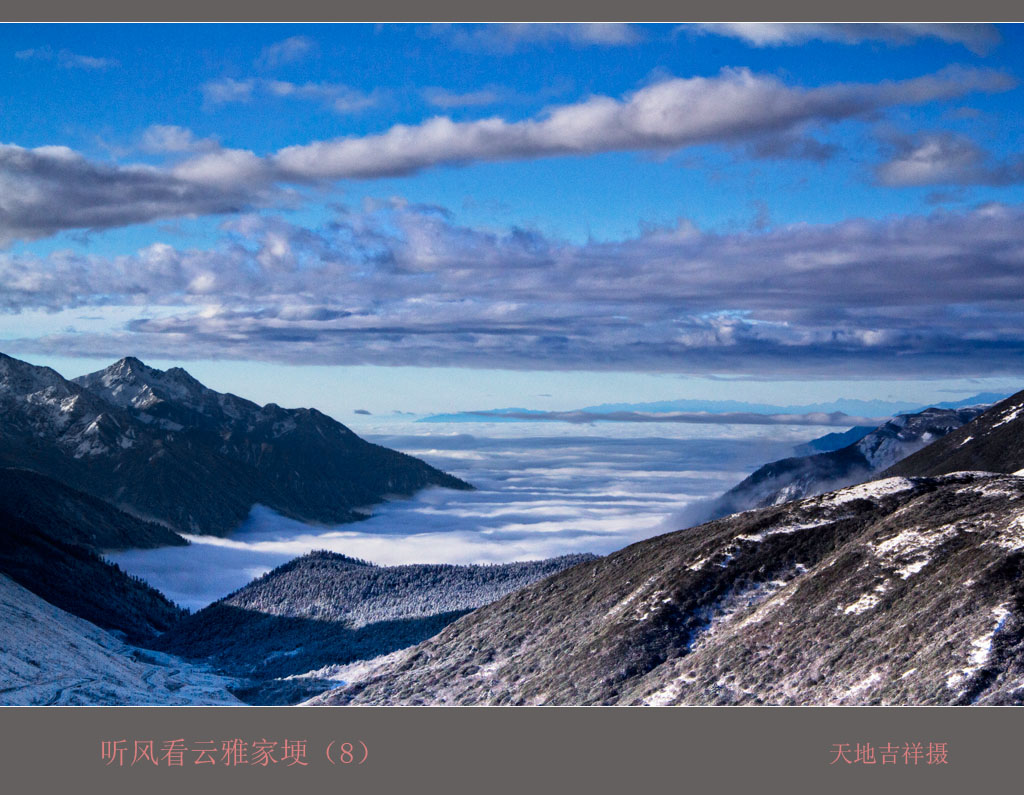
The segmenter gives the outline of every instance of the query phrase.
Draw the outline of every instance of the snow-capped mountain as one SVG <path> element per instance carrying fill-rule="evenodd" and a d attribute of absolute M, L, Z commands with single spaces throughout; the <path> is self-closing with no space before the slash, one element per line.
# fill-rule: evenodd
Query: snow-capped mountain
<path fill-rule="evenodd" d="M 76 383 L 113 405 L 134 410 L 137 418 L 147 424 L 153 423 L 170 431 L 180 431 L 187 427 L 214 427 L 222 430 L 241 425 L 250 431 L 277 408 L 273 403 L 264 407 L 229 393 L 219 393 L 206 387 L 183 369 L 176 367 L 163 371 L 149 367 L 135 357 L 125 357 L 103 370 L 73 379 Z"/>
<path fill-rule="evenodd" d="M 983 405 L 968 408 L 950 409 L 930 408 L 915 414 L 898 415 L 845 447 L 825 453 L 787 458 L 764 465 L 723 495 L 692 510 L 690 518 L 693 523 L 721 517 L 740 511 L 779 504 L 865 481 L 900 460 L 971 421 L 989 407 Z"/>
<path fill-rule="evenodd" d="M 470 485 L 405 454 L 365 442 L 342 424 L 313 409 L 287 410 L 273 404 L 265 406 L 208 389 L 179 367 L 163 372 L 129 357 L 100 372 L 69 382 L 49 368 L 37 367 L 0 354 L 0 465 L 30 469 L 180 532 L 224 534 L 237 526 L 257 502 L 298 520 L 334 523 L 356 520 L 366 515 L 358 510 L 394 495 L 407 495 L 429 485 L 469 489 Z"/>
<path fill-rule="evenodd" d="M 119 448 L 128 449 L 136 443 L 132 419 L 97 396 L 66 380 L 50 368 L 37 367 L 0 353 L 0 410 L 4 420 L 0 428 L 0 439 L 7 441 L 26 437 L 40 440 L 37 446 L 54 445 L 61 454 L 75 459 L 90 458 Z M 14 459 L 12 466 L 21 463 Z"/>

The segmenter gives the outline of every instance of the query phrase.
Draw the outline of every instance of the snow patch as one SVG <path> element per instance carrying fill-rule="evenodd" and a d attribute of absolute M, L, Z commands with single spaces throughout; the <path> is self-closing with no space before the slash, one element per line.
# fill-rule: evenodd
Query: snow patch
<path fill-rule="evenodd" d="M 992 430 L 1015 420 L 1024 412 L 1024 405 L 1019 405 L 1006 410 L 999 422 L 994 423 L 991 427 Z"/>
<path fill-rule="evenodd" d="M 1011 552 L 1024 549 L 1024 512 L 1015 517 L 999 534 L 993 543 L 1001 548 Z"/>
<path fill-rule="evenodd" d="M 613 606 L 606 614 L 605 619 L 611 619 L 616 618 L 624 612 L 635 600 L 641 596 L 654 581 L 656 577 L 652 576 L 647 579 L 637 588 L 628 595 Z"/>
<path fill-rule="evenodd" d="M 858 696 L 878 684 L 882 681 L 882 675 L 878 671 L 874 671 L 866 678 L 851 687 L 844 693 L 840 697 L 841 700 Z"/>
<path fill-rule="evenodd" d="M 879 596 L 869 593 L 861 596 L 859 599 L 842 609 L 844 614 L 861 614 L 874 607 L 880 602 Z"/>
<path fill-rule="evenodd" d="M 758 543 L 762 542 L 768 537 L 775 535 L 795 533 L 804 530 L 825 526 L 846 517 L 835 517 L 808 523 L 786 525 L 778 527 L 774 527 L 756 534 L 744 535 L 737 536 L 736 540 L 748 541 Z"/>
<path fill-rule="evenodd" d="M 703 621 L 703 625 L 690 640 L 686 651 L 691 652 L 703 647 L 715 636 L 733 622 L 734 617 L 738 614 L 763 604 L 787 585 L 787 580 L 777 579 L 771 581 L 755 583 L 747 587 L 734 589 L 726 594 L 711 605 L 700 610 L 697 615 Z M 755 611 L 736 626 L 737 630 L 750 623 L 758 623 L 765 618 L 764 614 L 758 615 L 759 611 Z"/>
<path fill-rule="evenodd" d="M 397 651 L 365 660 L 361 660 L 343 665 L 338 664 L 325 666 L 319 669 L 284 677 L 284 681 L 310 679 L 320 679 L 329 681 L 339 684 L 351 684 L 367 678 L 385 665 L 399 662 L 411 654 L 412 649 L 402 649 Z"/>
<path fill-rule="evenodd" d="M 682 690 L 697 681 L 698 677 L 693 672 L 685 672 L 679 676 L 662 688 L 650 694 L 643 699 L 644 705 L 651 706 L 666 706 L 675 702 L 681 694 Z"/>
<path fill-rule="evenodd" d="M 967 681 L 986 666 L 991 656 L 994 638 L 1002 629 L 1010 613 L 1007 607 L 1007 603 L 1003 603 L 993 608 L 992 615 L 994 622 L 992 629 L 972 641 L 967 660 L 968 665 L 959 672 L 955 672 L 948 677 L 946 683 L 948 688 L 955 689 Z"/>
<path fill-rule="evenodd" d="M 956 525 L 933 528 L 908 528 L 894 536 L 869 546 L 874 555 L 887 565 L 895 567 L 895 573 L 904 580 L 921 571 L 931 560 L 931 550 L 958 533 L 959 529 Z"/>
<path fill-rule="evenodd" d="M 819 500 L 819 504 L 823 506 L 835 506 L 862 499 L 874 499 L 914 489 L 914 483 L 907 478 L 899 477 L 891 477 L 854 486 L 843 489 Z"/>

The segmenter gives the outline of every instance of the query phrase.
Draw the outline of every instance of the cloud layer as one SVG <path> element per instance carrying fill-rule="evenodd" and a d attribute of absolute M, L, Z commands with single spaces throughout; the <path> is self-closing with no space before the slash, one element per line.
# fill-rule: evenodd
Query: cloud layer
<path fill-rule="evenodd" d="M 370 436 L 371 441 L 417 455 L 472 482 L 478 489 L 472 492 L 433 489 L 377 507 L 368 521 L 331 528 L 304 525 L 257 506 L 243 528 L 228 538 L 194 537 L 191 546 L 121 552 L 110 557 L 131 573 L 140 576 L 183 605 L 196 609 L 248 583 L 251 579 L 295 557 L 315 549 L 327 549 L 389 565 L 412 563 L 483 563 L 535 559 L 576 552 L 606 553 L 643 538 L 680 527 L 663 524 L 695 499 L 720 494 L 761 463 L 790 453 L 794 439 L 806 440 L 819 431 L 806 427 L 796 438 L 792 429 L 775 428 L 770 437 L 757 439 L 717 428 L 713 438 L 686 438 L 687 429 L 652 427 L 641 438 L 631 429 L 621 434 L 606 425 L 601 436 L 559 435 L 538 438 L 532 429 L 524 438 L 496 438 L 483 435 L 424 435 L 420 425 L 416 436 Z M 487 434 L 487 425 L 474 429 Z"/>
<path fill-rule="evenodd" d="M 639 26 L 626 23 L 505 23 L 478 25 L 435 25 L 430 29 L 435 33 L 443 36 L 459 49 L 507 54 L 523 49 L 560 43 L 567 43 L 576 47 L 607 47 L 635 45 L 643 40 L 643 32 Z"/>
<path fill-rule="evenodd" d="M 813 89 L 794 88 L 771 76 L 757 75 L 745 69 L 728 69 L 713 77 L 678 78 L 661 81 L 619 99 L 599 95 L 578 103 L 554 107 L 543 116 L 512 123 L 498 117 L 458 123 L 441 116 L 416 125 L 396 125 L 385 133 L 284 148 L 267 162 L 281 179 L 304 180 L 376 177 L 409 174 L 437 165 L 635 150 L 668 150 L 708 143 L 741 143 L 791 132 L 810 124 L 826 124 L 865 115 L 890 106 L 923 104 L 979 91 L 993 92 L 1010 89 L 1016 82 L 1005 74 L 983 70 L 953 69 L 911 80 L 865 84 L 835 84 Z"/>
<path fill-rule="evenodd" d="M 770 414 L 743 412 L 710 413 L 704 412 L 643 412 L 627 411 L 595 412 L 582 410 L 566 411 L 529 411 L 521 412 L 505 411 L 469 411 L 463 413 L 478 417 L 480 421 L 496 418 L 507 420 L 511 419 L 534 422 L 564 422 L 572 424 L 587 424 L 611 422 L 618 423 L 674 423 L 716 425 L 783 425 L 792 426 L 811 425 L 820 427 L 831 426 L 847 428 L 854 425 L 876 425 L 882 422 L 883 418 L 854 417 L 842 412 L 812 412 L 804 414 Z"/>
<path fill-rule="evenodd" d="M 320 82 L 296 83 L 282 80 L 249 78 L 241 80 L 226 77 L 204 83 L 201 89 L 205 103 L 208 108 L 234 103 L 248 103 L 258 96 L 265 98 L 308 100 L 315 102 L 339 114 L 354 113 L 377 104 L 381 93 L 364 93 L 340 83 Z"/>
<path fill-rule="evenodd" d="M 1024 265 L 1024 208 L 988 205 L 967 212 L 817 226 L 799 225 L 762 233 L 707 234 L 682 221 L 675 228 L 647 228 L 635 238 L 574 244 L 515 227 L 502 232 L 459 225 L 441 209 L 391 200 L 344 211 L 323 229 L 311 230 L 248 214 L 225 224 L 226 242 L 211 250 L 178 250 L 162 243 L 116 259 L 66 253 L 49 256 L 0 255 L 5 312 L 131 305 L 166 308 L 143 311 L 125 327 L 106 334 L 65 333 L 7 344 L 9 349 L 118 357 L 128 351 L 159 357 L 233 358 L 331 364 L 371 364 L 787 374 L 1019 373 L 1024 349 L 1017 290 Z"/>
<path fill-rule="evenodd" d="M 67 229 L 105 229 L 160 219 L 218 213 L 236 212 L 255 203 L 265 188 L 252 185 L 226 185 L 179 178 L 165 170 L 147 166 L 124 166 L 92 162 L 67 147 L 50 146 L 32 149 L 0 144 L 0 247 L 14 240 L 45 237 Z"/>
<path fill-rule="evenodd" d="M 286 64 L 303 60 L 317 51 L 317 43 L 307 36 L 294 36 L 264 47 L 257 61 L 257 66 L 264 68 L 274 68 Z"/>
<path fill-rule="evenodd" d="M 119 62 L 111 58 L 92 56 L 75 53 L 67 49 L 55 50 L 48 47 L 21 50 L 15 53 L 15 57 L 19 60 L 28 61 L 40 61 L 53 62 L 66 69 L 81 69 L 91 71 L 103 70 L 119 66 Z"/>
<path fill-rule="evenodd" d="M 669 151 L 701 144 L 744 145 L 757 156 L 825 158 L 831 150 L 805 133 L 849 118 L 863 118 L 890 107 L 922 104 L 978 92 L 1002 92 L 1016 84 L 1010 76 L 994 71 L 953 68 L 914 79 L 873 84 L 838 83 L 810 89 L 787 85 L 777 78 L 729 68 L 714 76 L 666 79 L 619 98 L 594 96 L 580 102 L 556 106 L 539 116 L 517 121 L 494 117 L 460 123 L 442 115 L 414 125 L 396 125 L 384 132 L 288 147 L 264 156 L 242 149 L 224 149 L 209 141 L 195 149 L 187 131 L 167 126 L 150 141 L 150 152 L 159 147 L 189 158 L 162 168 L 91 162 L 68 148 L 0 146 L 0 244 L 49 235 L 64 229 L 107 228 L 167 218 L 234 212 L 263 203 L 275 187 L 412 174 L 436 166 L 622 151 Z M 376 99 L 334 84 L 298 84 L 281 81 L 225 79 L 205 86 L 207 103 L 247 101 L 257 89 L 277 96 L 313 99 L 341 112 L 355 112 Z"/>

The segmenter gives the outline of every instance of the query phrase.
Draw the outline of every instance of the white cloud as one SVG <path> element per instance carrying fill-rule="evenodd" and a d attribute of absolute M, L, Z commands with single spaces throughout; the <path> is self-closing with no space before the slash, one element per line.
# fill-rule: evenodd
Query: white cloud
<path fill-rule="evenodd" d="M 373 106 L 379 102 L 380 92 L 364 93 L 343 84 L 331 83 L 312 83 L 298 84 L 290 82 L 273 80 L 275 81 L 262 81 L 261 85 L 266 92 L 273 96 L 281 98 L 293 98 L 317 101 L 338 113 L 345 114 L 357 112 Z"/>
<path fill-rule="evenodd" d="M 316 42 L 305 36 L 293 36 L 263 48 L 257 61 L 257 65 L 267 69 L 302 60 L 316 51 L 317 47 Z"/>
<path fill-rule="evenodd" d="M 438 87 L 429 87 L 422 90 L 421 94 L 426 102 L 431 105 L 443 109 L 447 109 L 490 105 L 499 102 L 502 98 L 503 92 L 497 88 L 493 87 L 460 93 L 451 91 Z"/>
<path fill-rule="evenodd" d="M 260 182 L 266 175 L 262 162 L 253 152 L 247 150 L 225 149 L 219 149 L 190 159 L 179 164 L 172 169 L 174 176 L 187 182 L 230 189 L 242 185 L 252 185 Z"/>
<path fill-rule="evenodd" d="M 15 57 L 20 60 L 54 61 L 61 67 L 67 69 L 81 69 L 93 71 L 103 70 L 119 66 L 119 62 L 112 58 L 83 55 L 64 49 L 56 51 L 48 47 L 21 50 L 15 53 Z"/>
<path fill-rule="evenodd" d="M 203 84 L 202 90 L 206 104 L 211 107 L 231 103 L 249 103 L 258 92 L 267 97 L 298 99 L 317 102 L 340 114 L 355 113 L 378 104 L 382 95 L 382 91 L 375 91 L 368 94 L 342 84 L 325 82 L 317 83 L 309 82 L 302 84 L 282 80 L 248 79 L 239 81 L 228 77 Z"/>
<path fill-rule="evenodd" d="M 540 117 L 514 122 L 497 117 L 459 123 L 440 116 L 415 125 L 396 125 L 384 133 L 288 147 L 273 156 L 273 164 L 283 178 L 303 180 L 376 177 L 412 173 L 435 165 L 630 150 L 665 150 L 706 143 L 737 143 L 794 130 L 808 124 L 822 124 L 862 115 L 890 106 L 916 104 L 960 96 L 975 91 L 1003 91 L 1016 82 L 1004 74 L 981 70 L 953 69 L 915 79 L 874 84 L 834 84 L 812 89 L 793 88 L 773 77 L 754 74 L 744 69 L 728 69 L 714 77 L 676 78 L 656 83 L 619 99 L 599 95 L 575 104 L 556 106 Z"/>
<path fill-rule="evenodd" d="M 1024 181 L 1024 158 L 1019 157 L 1007 163 L 997 163 L 971 140 L 963 136 L 947 133 L 928 133 L 907 137 L 893 137 L 889 143 L 894 151 L 891 157 L 877 168 L 876 175 L 880 183 L 889 186 L 966 185 L 978 184 L 1003 185 Z"/>
<path fill-rule="evenodd" d="M 253 79 L 240 80 L 224 77 L 204 84 L 201 88 L 205 103 L 210 106 L 216 106 L 229 103 L 240 102 L 250 102 L 256 83 Z"/>
<path fill-rule="evenodd" d="M 140 142 L 140 147 L 143 151 L 151 153 L 193 153 L 218 148 L 217 140 L 211 138 L 197 138 L 191 130 L 176 125 L 151 125 L 143 131 Z"/>
<path fill-rule="evenodd" d="M 756 47 L 765 47 L 799 45 L 815 40 L 848 44 L 876 41 L 894 45 L 904 45 L 920 39 L 935 39 L 948 43 L 963 45 L 974 53 L 983 54 L 998 44 L 1001 38 L 996 26 L 985 24 L 939 23 L 847 23 L 735 22 L 731 23 L 705 23 L 693 27 L 707 33 L 738 38 Z"/>
<path fill-rule="evenodd" d="M 92 162 L 66 148 L 44 147 L 32 150 L 10 145 L 0 147 L 0 185 L 6 192 L 0 211 L 0 245 L 75 228 L 107 228 L 163 218 L 241 211 L 285 194 L 281 186 L 290 183 L 323 183 L 343 179 L 366 179 L 407 174 L 442 165 L 627 151 L 669 151 L 702 144 L 752 147 L 756 156 L 828 157 L 830 148 L 805 133 L 842 120 L 869 116 L 887 108 L 951 99 L 975 92 L 999 92 L 1016 85 L 1010 76 L 989 70 L 949 69 L 915 79 L 868 84 L 837 83 L 809 89 L 789 86 L 777 78 L 734 69 L 709 77 L 667 79 L 618 98 L 598 96 L 552 108 L 531 118 L 512 122 L 498 116 L 460 123 L 441 115 L 413 125 L 395 125 L 384 132 L 292 146 L 267 155 L 203 145 L 193 157 L 168 169 Z M 333 102 L 335 108 L 350 111 L 374 100 L 336 85 L 224 80 L 205 86 L 210 103 L 250 99 L 257 86 L 269 85 L 277 94 Z M 169 127 L 162 132 L 163 144 L 187 145 L 188 134 Z"/>
<path fill-rule="evenodd" d="M 509 53 L 523 48 L 557 44 L 566 44 L 576 47 L 599 46 L 608 47 L 633 45 L 641 42 L 645 36 L 639 26 L 627 23 L 610 23 L 506 23 L 479 25 L 435 25 L 433 30 L 447 37 L 453 45 L 461 49 Z"/>
<path fill-rule="evenodd" d="M 64 229 L 106 229 L 165 218 L 235 211 L 261 201 L 265 187 L 239 184 L 213 187 L 209 184 L 184 180 L 162 169 L 138 165 L 123 166 L 93 162 L 65 147 L 41 147 L 29 149 L 12 145 L 0 145 L 0 247 L 18 239 L 33 239 L 50 235 Z"/>

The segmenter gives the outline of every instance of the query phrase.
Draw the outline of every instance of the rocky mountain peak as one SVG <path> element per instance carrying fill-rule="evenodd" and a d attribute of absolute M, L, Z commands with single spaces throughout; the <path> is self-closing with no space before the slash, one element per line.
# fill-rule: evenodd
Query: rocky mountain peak
<path fill-rule="evenodd" d="M 30 468 L 79 490 L 184 532 L 227 533 L 239 524 L 257 502 L 298 520 L 334 523 L 353 521 L 366 516 L 356 508 L 381 502 L 390 495 L 407 495 L 431 485 L 468 490 L 471 486 L 410 456 L 367 442 L 328 416 L 310 409 L 260 408 L 255 402 L 209 389 L 181 368 L 156 369 L 133 357 L 125 357 L 105 369 L 68 382 L 53 371 L 3 356 L 0 361 L 0 465 Z"/>
<path fill-rule="evenodd" d="M 140 409 L 149 407 L 160 401 L 173 401 L 191 403 L 206 389 L 180 367 L 165 372 L 149 366 L 137 358 L 128 356 L 121 359 L 103 370 L 74 379 L 76 383 L 89 389 L 115 405 Z"/>

